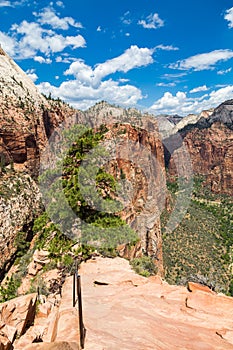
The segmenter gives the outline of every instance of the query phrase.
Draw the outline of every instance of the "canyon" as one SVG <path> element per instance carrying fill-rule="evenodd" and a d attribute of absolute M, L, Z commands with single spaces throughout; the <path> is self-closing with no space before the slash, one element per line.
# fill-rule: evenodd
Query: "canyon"
<path fill-rule="evenodd" d="M 85 349 L 151 349 L 233 349 L 231 314 L 232 298 L 216 292 L 206 276 L 199 278 L 198 284 L 188 280 L 187 286 L 171 286 L 164 280 L 169 266 L 164 259 L 163 244 L 169 238 L 174 248 L 178 242 L 172 243 L 175 235 L 164 233 L 163 213 L 171 215 L 175 198 L 180 189 L 176 189 L 177 174 L 184 182 L 184 188 L 188 177 L 201 177 L 204 188 L 219 196 L 213 203 L 221 206 L 221 196 L 232 197 L 233 183 L 233 100 L 226 101 L 216 108 L 182 118 L 177 116 L 163 117 L 171 123 L 168 129 L 161 122 L 160 117 L 140 112 L 133 108 L 124 109 L 102 101 L 85 111 L 76 110 L 60 100 L 41 95 L 30 79 L 1 48 L 0 55 L 0 250 L 0 276 L 3 290 L 24 265 L 23 279 L 16 289 L 17 298 L 0 304 L 1 325 L 0 346 L 3 350 L 13 349 L 79 349 L 79 334 L 70 332 L 70 338 L 66 339 L 69 332 L 62 324 L 78 325 L 77 308 L 72 308 L 72 277 L 68 277 L 74 260 L 82 261 L 80 272 L 83 282 L 84 312 L 87 335 Z M 58 239 L 63 239 L 50 221 L 45 221 L 35 233 L 34 223 L 44 215 L 43 199 L 38 186 L 38 176 L 45 149 L 53 137 L 59 138 L 59 131 L 80 123 L 95 133 L 104 130 L 100 144 L 108 151 L 102 158 L 103 170 L 115 179 L 122 189 L 114 192 L 107 181 L 96 190 L 104 199 L 119 200 L 123 207 L 116 214 L 137 233 L 137 243 L 126 242 L 119 245 L 114 254 L 121 256 L 113 259 L 100 257 L 97 244 L 89 255 L 76 242 L 69 245 L 69 251 L 62 250 L 56 240 L 51 249 L 49 245 L 58 234 Z M 135 274 L 126 259 L 140 263 L 145 258 L 153 261 L 153 276 L 147 278 Z M 232 246 L 219 248 L 219 242 L 210 240 L 214 251 L 221 250 L 221 255 L 228 254 L 226 267 L 228 280 L 226 284 L 229 291 L 232 278 Z M 32 293 L 31 281 L 41 282 L 41 289 L 48 292 L 47 296 Z M 76 153 L 73 159 L 77 168 L 81 162 Z M 184 212 L 185 221 L 190 222 L 190 212 Z M 19 323 L 21 328 L 16 325 L 18 319 L 25 319 L 25 324 Z M 45 241 L 43 247 L 38 246 L 40 239 Z M 22 253 L 22 242 L 28 250 Z M 28 260 L 19 260 L 24 253 Z M 168 189 L 175 186 L 174 194 Z M 206 199 L 194 198 L 205 203 Z M 84 150 L 88 156 L 91 150 Z M 216 228 L 221 223 L 216 221 Z M 84 243 L 91 245 L 91 240 Z M 190 193 L 191 200 L 195 194 Z M 36 300 L 39 305 L 36 311 Z"/>

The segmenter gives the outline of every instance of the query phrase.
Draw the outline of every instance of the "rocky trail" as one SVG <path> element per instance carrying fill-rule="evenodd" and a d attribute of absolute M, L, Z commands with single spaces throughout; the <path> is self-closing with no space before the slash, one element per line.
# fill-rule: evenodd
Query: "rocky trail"
<path fill-rule="evenodd" d="M 72 291 L 73 277 L 68 277 L 65 282 L 62 289 L 61 298 L 51 295 L 46 299 L 42 294 L 39 298 L 41 303 L 37 303 L 38 297 L 36 293 L 32 294 L 24 295 L 0 305 L 0 316 L 1 320 L 0 331 L 0 349 L 7 350 L 41 350 L 45 349 L 80 350 L 79 343 L 79 324 L 78 309 L 73 306 Z M 11 346 L 13 343 L 13 349 Z"/>
<path fill-rule="evenodd" d="M 79 272 L 81 276 L 83 313 L 86 332 L 84 350 L 114 350 L 118 349 L 131 350 L 179 350 L 227 350 L 233 349 L 233 323 L 232 319 L 233 307 L 233 298 L 221 294 L 217 294 L 205 286 L 189 282 L 188 288 L 180 286 L 169 285 L 158 276 L 154 276 L 147 278 L 137 275 L 131 268 L 128 261 L 119 257 L 114 259 L 98 257 L 94 257 L 81 265 Z M 79 314 L 78 304 L 73 308 L 73 277 L 69 276 L 62 287 L 61 296 L 50 294 L 47 298 L 42 295 L 39 296 L 40 304 L 36 293 L 24 295 L 0 305 L 0 349 L 7 350 L 80 350 Z"/>
<path fill-rule="evenodd" d="M 128 261 L 119 258 L 111 259 L 99 257 L 82 265 L 80 272 L 82 279 L 84 318 L 86 330 L 85 350 L 113 350 L 117 349 L 132 350 L 169 350 L 173 349 L 186 350 L 224 350 L 233 349 L 233 298 L 216 294 L 207 287 L 189 282 L 189 290 L 185 287 L 169 285 L 158 277 L 147 278 L 137 275 L 131 270 Z"/>

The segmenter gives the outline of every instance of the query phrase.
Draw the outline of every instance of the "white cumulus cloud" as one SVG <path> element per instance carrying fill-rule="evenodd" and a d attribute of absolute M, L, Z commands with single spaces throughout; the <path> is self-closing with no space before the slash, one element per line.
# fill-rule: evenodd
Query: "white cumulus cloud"
<path fill-rule="evenodd" d="M 144 27 L 142 28 L 149 29 L 156 29 L 164 26 L 164 21 L 159 17 L 158 13 L 153 13 L 155 14 L 149 14 L 151 15 L 147 16 L 145 20 L 139 20 L 138 23 L 140 25 Z"/>
<path fill-rule="evenodd" d="M 64 6 L 63 2 L 61 1 L 57 1 L 56 4 L 57 6 L 63 8 Z"/>
<path fill-rule="evenodd" d="M 233 28 L 233 7 L 229 8 L 231 9 L 226 10 L 224 18 L 226 20 L 229 22 L 228 25 L 229 28 Z"/>
<path fill-rule="evenodd" d="M 207 91 L 208 89 L 206 85 L 202 85 L 204 86 L 201 86 L 194 88 L 191 90 L 190 89 L 190 93 L 194 93 L 198 92 Z"/>
<path fill-rule="evenodd" d="M 130 70 L 149 65 L 149 64 L 153 63 L 153 49 L 143 48 L 139 48 L 136 46 L 130 46 L 123 54 L 97 65 L 93 68 L 80 59 L 70 64 L 69 69 L 65 71 L 65 75 L 72 75 L 75 79 L 62 82 L 59 87 L 55 87 L 48 82 L 44 82 L 38 85 L 39 89 L 44 93 L 48 95 L 50 93 L 55 97 L 60 97 L 77 108 L 85 109 L 97 102 L 102 100 L 106 100 L 111 103 L 121 105 L 126 107 L 135 106 L 143 96 L 140 89 L 130 84 L 128 80 L 123 78 L 114 81 L 113 78 L 105 79 L 108 76 L 117 72 L 122 72 L 126 73 Z"/>
<path fill-rule="evenodd" d="M 72 80 L 64 82 L 58 87 L 53 86 L 47 82 L 42 83 L 38 85 L 40 91 L 48 95 L 50 92 L 54 97 L 58 97 L 66 101 L 76 108 L 81 109 L 87 109 L 98 101 L 105 100 L 111 103 L 129 107 L 136 104 L 142 97 L 141 90 L 129 84 L 121 86 L 117 81 L 109 80 L 101 82 L 97 88 L 90 85 L 84 85 L 76 80 Z"/>
<path fill-rule="evenodd" d="M 161 45 L 157 45 L 155 48 L 155 50 L 160 49 L 160 50 L 171 51 L 176 51 L 180 49 L 177 47 L 175 47 L 171 45 L 167 45 L 159 44 Z"/>
<path fill-rule="evenodd" d="M 0 42 L 2 47 L 10 56 L 14 56 L 17 43 L 16 42 L 13 38 L 2 32 L 0 32 Z"/>
<path fill-rule="evenodd" d="M 161 83 L 157 83 L 156 86 L 161 87 L 172 87 L 176 86 L 176 83 L 174 82 L 165 83 L 163 82 L 159 82 Z"/>
<path fill-rule="evenodd" d="M 35 16 L 38 17 L 38 22 L 43 25 L 49 25 L 53 28 L 55 29 L 59 29 L 68 30 L 70 26 L 72 26 L 77 28 L 81 28 L 83 27 L 81 23 L 74 20 L 74 18 L 70 17 L 66 17 L 60 18 L 53 7 L 46 7 L 39 13 L 34 13 Z"/>
<path fill-rule="evenodd" d="M 55 60 L 57 61 L 55 62 L 62 63 L 70 63 L 76 61 L 77 61 L 77 59 L 73 57 L 65 56 L 57 56 Z"/>
<path fill-rule="evenodd" d="M 52 7 L 52 3 L 50 3 L 50 7 L 44 8 L 39 14 L 35 13 L 36 21 L 29 22 L 25 19 L 20 23 L 16 23 L 12 25 L 8 33 L 4 32 L 0 32 L 0 41 L 4 50 L 14 59 L 26 59 L 30 58 L 35 59 L 36 56 L 41 56 L 45 55 L 46 57 L 43 61 L 43 63 L 50 63 L 49 59 L 52 54 L 63 52 L 68 46 L 72 49 L 82 48 L 86 46 L 86 42 L 84 38 L 81 34 L 71 35 L 62 35 L 57 31 L 60 29 L 67 29 L 71 26 L 78 28 L 82 28 L 82 24 L 77 22 L 71 17 L 66 17 L 60 18 Z M 16 1 L 22 4 L 28 0 Z M 49 24 L 50 28 L 47 28 Z"/>
<path fill-rule="evenodd" d="M 192 113 L 198 114 L 203 110 L 217 107 L 220 104 L 226 100 L 233 99 L 233 85 L 229 85 L 219 89 L 211 91 L 209 94 L 205 94 L 200 97 L 195 98 L 193 97 L 188 97 L 187 93 L 179 91 L 174 96 L 170 92 L 166 92 L 161 98 L 154 102 L 152 106 L 149 109 L 149 111 L 155 114 L 173 114 L 186 115 Z"/>
<path fill-rule="evenodd" d="M 24 5 L 27 1 L 27 0 L 16 1 L 0 0 L 0 7 L 16 7 Z"/>
<path fill-rule="evenodd" d="M 41 63 L 50 64 L 52 63 L 52 60 L 49 58 L 45 58 L 41 56 L 35 56 L 34 59 L 34 61 Z"/>
<path fill-rule="evenodd" d="M 35 69 L 28 69 L 26 72 L 26 73 L 30 78 L 34 83 L 38 78 L 37 74 L 35 73 Z"/>
<path fill-rule="evenodd" d="M 194 69 L 192 70 L 197 71 L 213 69 L 218 62 L 222 61 L 226 61 L 232 58 L 233 56 L 233 51 L 228 49 L 221 49 L 219 50 L 215 50 L 211 52 L 199 54 L 195 55 L 183 60 L 181 60 L 177 62 L 170 65 L 169 68 L 183 70 L 189 70 Z"/>
<path fill-rule="evenodd" d="M 219 75 L 223 75 L 227 74 L 232 71 L 232 67 L 229 68 L 224 70 L 221 70 L 217 71 L 218 76 Z"/>
<path fill-rule="evenodd" d="M 85 47 L 86 42 L 82 35 L 70 36 L 65 36 L 58 34 L 54 31 L 45 29 L 35 22 L 28 22 L 25 20 L 19 24 L 12 25 L 11 30 L 14 34 L 14 38 L 2 32 L 2 39 L 3 47 L 13 58 L 24 59 L 29 58 L 33 58 L 38 55 L 39 52 L 48 55 L 59 52 L 62 52 L 66 47 L 70 47 L 74 49 L 82 47 Z"/>
<path fill-rule="evenodd" d="M 65 73 L 65 75 L 72 75 L 76 77 L 80 82 L 90 84 L 94 86 L 100 82 L 102 78 L 103 78 L 118 71 L 124 72 L 125 73 L 134 68 L 136 68 L 149 65 L 149 64 L 153 63 L 153 57 L 154 50 L 147 48 L 140 48 L 134 45 L 128 49 L 121 55 L 112 59 L 106 61 L 106 62 L 99 64 L 98 63 L 94 69 L 86 64 L 82 60 L 78 60 L 72 63 L 69 68 Z"/>

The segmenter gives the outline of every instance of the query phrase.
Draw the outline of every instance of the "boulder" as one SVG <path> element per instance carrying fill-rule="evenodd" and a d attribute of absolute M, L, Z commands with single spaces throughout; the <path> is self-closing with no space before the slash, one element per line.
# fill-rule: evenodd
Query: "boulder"
<path fill-rule="evenodd" d="M 27 327 L 33 323 L 35 315 L 36 310 L 36 306 L 37 294 L 33 293 L 34 294 L 25 295 L 11 300 L 4 303 L 0 304 L 0 322 L 3 322 L 5 325 L 14 327 L 16 330 L 18 336 L 20 336 L 26 331 Z M 8 331 L 12 334 L 12 329 L 8 327 Z"/>
<path fill-rule="evenodd" d="M 190 292 L 201 291 L 209 293 L 215 294 L 209 287 L 198 283 L 192 282 L 188 282 L 188 289 Z"/>
<path fill-rule="evenodd" d="M 15 339 L 17 331 L 16 327 L 13 327 L 9 325 L 6 325 L 1 329 L 0 334 L 4 333 L 4 334 L 8 339 L 11 343 L 13 343 Z"/>
<path fill-rule="evenodd" d="M 36 276 L 38 272 L 42 270 L 43 266 L 44 266 L 50 262 L 50 261 L 49 257 L 48 259 L 49 253 L 48 251 L 40 250 L 36 249 L 33 255 L 33 256 L 32 260 L 28 267 L 28 274 L 34 276 Z"/>
<path fill-rule="evenodd" d="M 35 250 L 34 255 L 33 253 L 33 258 L 34 262 L 35 262 L 41 265 L 45 265 L 49 263 L 50 261 L 49 254 L 51 254 L 47 251 L 43 250 L 37 250 L 39 249 Z"/>
<path fill-rule="evenodd" d="M 11 345 L 12 345 L 9 339 L 4 335 L 0 335 L 0 350 L 9 350 L 11 349 Z"/>

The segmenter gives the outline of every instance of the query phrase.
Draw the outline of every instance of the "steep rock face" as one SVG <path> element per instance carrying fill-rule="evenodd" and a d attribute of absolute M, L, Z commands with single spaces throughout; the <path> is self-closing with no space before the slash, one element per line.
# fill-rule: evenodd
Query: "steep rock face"
<path fill-rule="evenodd" d="M 225 125 L 232 130 L 233 128 L 233 100 L 229 100 L 227 101 L 226 101 L 216 108 L 208 119 L 201 119 L 200 118 L 198 127 L 200 128 L 204 128 L 210 126 L 215 123 L 218 122 Z"/>
<path fill-rule="evenodd" d="M 129 253 L 128 250 L 121 247 L 121 251 L 125 251 L 127 257 L 133 257 L 138 256 L 139 251 L 143 251 L 153 258 L 160 274 L 163 275 L 162 243 L 160 223 L 160 212 L 163 207 L 165 198 L 165 169 L 162 143 L 160 137 L 156 120 L 152 116 L 139 114 L 141 113 L 133 109 L 126 110 L 109 105 L 105 103 L 100 103 L 94 107 L 94 111 L 95 123 L 98 125 L 105 124 L 108 130 L 105 136 L 106 149 L 113 149 L 111 160 L 106 163 L 105 168 L 109 172 L 117 179 L 123 182 L 124 194 L 125 200 L 123 200 L 124 209 L 120 212 L 120 216 L 137 232 L 140 239 L 140 244 Z M 88 113 L 92 117 L 93 108 Z"/>
<path fill-rule="evenodd" d="M 26 232 L 31 227 L 33 220 L 40 211 L 40 196 L 36 185 L 30 177 L 23 174 L 18 174 L 17 171 L 25 171 L 32 176 L 37 177 L 39 168 L 40 154 L 46 143 L 54 127 L 64 120 L 65 116 L 74 113 L 72 109 L 60 101 L 47 100 L 44 96 L 41 95 L 32 81 L 8 55 L 1 48 L 0 53 L 0 185 L 1 189 L 0 206 L 0 277 L 2 278 L 5 271 L 10 265 L 15 255 L 16 249 L 16 245 L 15 241 L 19 232 L 24 231 L 25 235 L 24 239 L 29 239 Z M 9 171 L 9 163 L 16 172 Z"/>
<path fill-rule="evenodd" d="M 210 109 L 211 110 L 206 110 L 202 111 L 199 115 L 192 114 L 186 115 L 188 116 L 183 117 L 164 115 L 160 115 L 156 116 L 156 120 L 157 120 L 159 126 L 159 130 L 164 139 L 166 139 L 173 135 L 177 134 L 180 130 L 182 130 L 186 127 L 193 127 L 191 126 L 195 124 L 201 119 L 206 119 L 210 116 L 211 116 L 214 110 Z"/>
<path fill-rule="evenodd" d="M 2 51 L 0 57 L 0 89 L 1 93 L 0 100 L 1 104 L 0 113 L 0 156 L 2 170 L 9 163 L 13 164 L 16 170 L 25 170 L 37 178 L 40 161 L 41 153 L 54 130 L 66 119 L 68 127 L 70 118 L 75 122 L 95 128 L 102 124 L 107 125 L 127 124 L 123 130 L 117 130 L 113 131 L 124 134 L 125 145 L 131 141 L 135 144 L 133 149 L 134 161 L 126 160 L 123 154 L 119 155 L 114 165 L 109 166 L 114 174 L 113 168 L 123 172 L 126 179 L 132 182 L 135 193 L 132 198 L 132 202 L 121 214 L 124 219 L 139 232 L 142 243 L 142 249 L 159 261 L 162 267 L 162 258 L 160 224 L 157 206 L 160 191 L 154 191 L 158 197 L 155 199 L 152 193 L 147 193 L 147 182 L 153 183 L 153 188 L 161 189 L 160 176 L 164 171 L 162 145 L 158 133 L 157 126 L 152 117 L 142 115 L 135 109 L 126 110 L 109 105 L 104 102 L 98 104 L 86 112 L 76 111 L 60 101 L 49 100 L 40 94 L 35 86 L 25 73 Z M 13 244 L 17 230 L 8 232 L 9 252 L 14 251 Z M 141 147 L 147 151 L 146 158 L 142 160 Z M 21 220 L 19 232 L 28 223 Z M 145 174 L 140 167 L 141 163 L 145 164 Z M 138 213 L 143 211 L 143 217 L 138 218 Z M 131 164 L 140 160 L 139 166 Z M 5 252 L 7 262 L 9 254 Z M 149 196 L 153 198 L 148 201 Z"/>
<path fill-rule="evenodd" d="M 41 197 L 38 189 L 36 185 L 29 175 L 26 175 L 14 173 L 15 174 L 7 174 L 1 177 L 0 188 L 1 193 L 0 202 L 0 278 L 2 278 L 10 263 L 17 249 L 17 237 L 21 231 L 25 232 L 25 236 L 21 237 L 22 241 L 29 239 L 28 235 L 30 235 L 30 228 L 33 222 L 33 220 L 41 211 L 40 197 Z M 27 235 L 27 230 L 29 230 Z"/>
<path fill-rule="evenodd" d="M 184 140 L 190 154 L 192 161 L 194 172 L 197 174 L 204 175 L 206 179 L 206 183 L 210 185 L 212 191 L 216 193 L 224 193 L 232 195 L 233 193 L 233 134 L 232 130 L 218 122 L 212 124 L 209 128 L 203 129 L 195 129 L 191 131 L 186 135 Z"/>
<path fill-rule="evenodd" d="M 44 96 L 41 95 L 32 81 L 8 55 L 1 49 L 0 56 L 0 152 L 1 158 L 6 164 L 13 163 L 18 170 L 27 169 L 33 175 L 37 175 L 38 171 L 40 152 L 43 148 L 48 138 L 51 134 L 55 126 L 62 122 L 67 115 L 74 114 L 74 110 L 60 101 L 47 100 Z"/>
<path fill-rule="evenodd" d="M 179 128 L 178 132 L 182 137 L 189 153 L 191 158 L 194 174 L 203 175 L 206 180 L 206 184 L 210 185 L 212 191 L 216 193 L 224 193 L 232 195 L 233 191 L 233 123 L 233 100 L 227 101 L 214 110 L 214 112 L 207 117 L 205 116 L 200 118 L 196 123 L 186 124 L 181 128 Z M 172 175 L 176 173 L 176 169 L 174 160 L 181 152 L 179 142 L 176 142 L 176 137 L 173 135 L 168 138 L 173 145 L 173 149 L 174 153 L 169 161 L 170 155 L 167 155 L 167 164 L 170 160 L 169 169 Z"/>
<path fill-rule="evenodd" d="M 110 130 L 108 137 L 114 140 L 114 134 L 124 130 L 123 137 L 119 143 L 116 152 L 116 159 L 110 162 L 106 169 L 116 178 L 124 177 L 126 182 L 125 195 L 130 185 L 129 196 L 130 200 L 125 204 L 125 208 L 120 214 L 123 219 L 138 233 L 141 242 L 140 249 L 153 257 L 161 275 L 163 270 L 162 249 L 162 242 L 160 226 L 160 203 L 163 202 L 163 197 L 165 189 L 165 179 L 163 155 L 161 151 L 161 142 L 158 135 L 150 135 L 145 129 L 141 130 L 137 130 L 129 124 L 123 124 L 115 128 Z M 133 154 L 125 154 L 126 151 Z M 132 147 L 130 144 L 132 141 Z"/>

